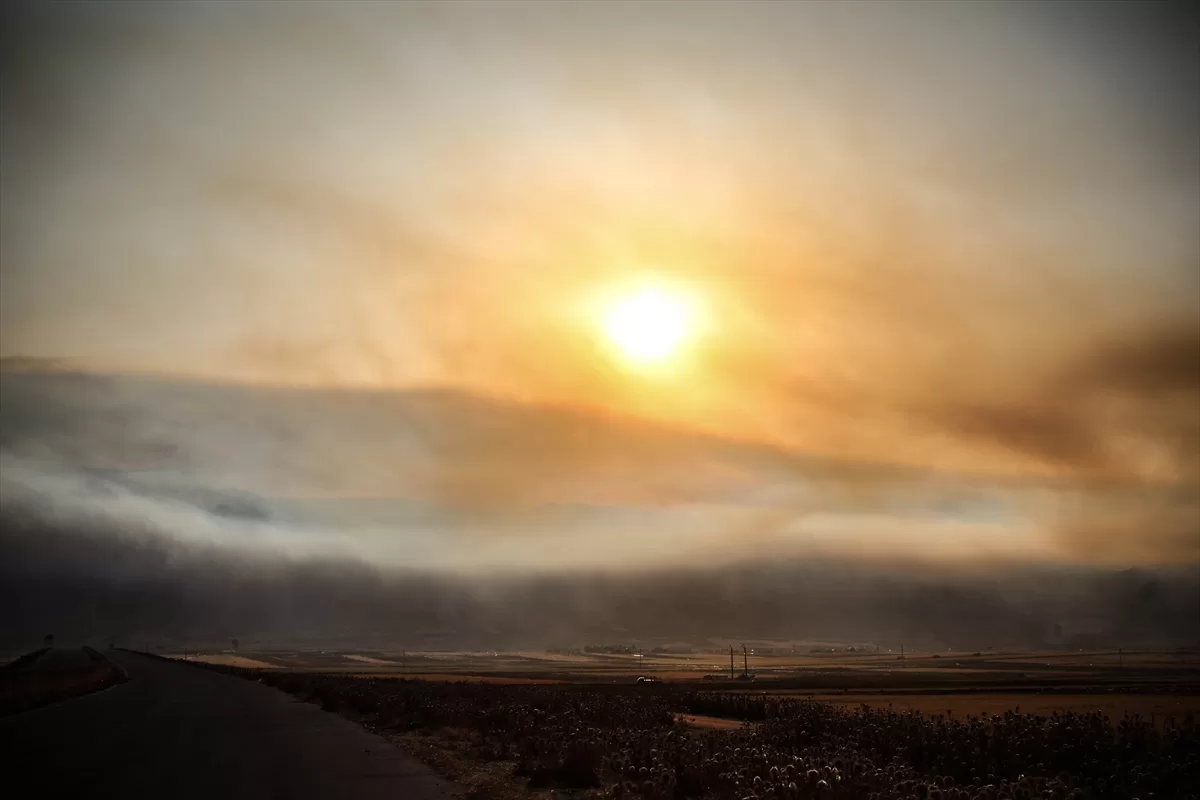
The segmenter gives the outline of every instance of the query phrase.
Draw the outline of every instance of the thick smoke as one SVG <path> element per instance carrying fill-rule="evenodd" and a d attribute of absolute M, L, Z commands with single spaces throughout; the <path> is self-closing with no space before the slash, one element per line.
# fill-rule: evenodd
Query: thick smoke
<path fill-rule="evenodd" d="M 3 373 L 0 425 L 6 503 L 52 511 L 60 517 L 149 523 L 173 535 L 205 542 L 251 540 L 297 553 L 342 553 L 389 565 L 465 570 L 614 568 L 727 562 L 766 548 L 782 556 L 879 557 L 907 555 L 932 561 L 1055 560 L 1153 564 L 1197 560 L 1197 497 L 1186 485 L 1039 478 L 923 469 L 899 463 L 839 460 L 576 408 L 518 404 L 456 391 L 382 391 L 281 389 L 44 369 L 32 371 L 18 364 Z"/>
<path fill-rule="evenodd" d="M 144 636 L 182 642 L 253 636 L 274 641 L 464 647 L 558 646 L 627 638 L 702 641 L 708 637 L 827 639 L 967 647 L 1053 645 L 1087 633 L 1118 643 L 1194 641 L 1199 580 L 1193 567 L 1079 565 L 1083 552 L 1115 565 L 1193 556 L 1194 496 L 1178 490 L 1076 486 L 941 474 L 897 465 L 838 462 L 581 411 L 514 405 L 457 393 L 281 390 L 65 371 L 61 365 L 11 364 L 0 383 L 3 603 L 22 612 L 6 615 L 4 638 L 25 641 L 42 628 L 92 640 Z M 1046 519 L 1092 520 L 1064 534 L 1047 527 L 1044 541 L 1014 526 L 1013 509 L 1047 508 Z M 1129 542 L 1129 531 L 1148 518 L 1160 523 L 1155 535 Z"/>
<path fill-rule="evenodd" d="M 936 572 L 914 566 L 824 559 L 702 568 L 662 568 L 624 572 L 459 577 L 409 570 L 381 569 L 356 561 L 295 559 L 212 545 L 186 544 L 146 532 L 115 531 L 98 524 L 70 530 L 20 516 L 7 508 L 0 531 L 0 602 L 17 613 L 5 614 L 0 639 L 10 647 L 36 641 L 48 630 L 65 639 L 204 646 L 234 638 L 275 646 L 499 649 L 656 640 L 704 646 L 712 638 L 871 642 L 884 646 L 983 648 L 1064 646 L 1076 641 L 1117 645 L 1192 645 L 1200 634 L 1200 583 L 1193 569 L 991 568 Z"/>

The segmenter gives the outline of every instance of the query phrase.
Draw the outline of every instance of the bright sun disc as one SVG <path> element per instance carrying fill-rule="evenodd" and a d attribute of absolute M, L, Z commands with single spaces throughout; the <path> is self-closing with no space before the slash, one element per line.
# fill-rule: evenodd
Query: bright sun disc
<path fill-rule="evenodd" d="M 688 334 L 689 322 L 688 306 L 681 296 L 658 288 L 643 288 L 614 302 L 605 316 L 603 323 L 605 334 L 623 356 L 635 363 L 642 364 L 662 361 L 672 354 Z"/>

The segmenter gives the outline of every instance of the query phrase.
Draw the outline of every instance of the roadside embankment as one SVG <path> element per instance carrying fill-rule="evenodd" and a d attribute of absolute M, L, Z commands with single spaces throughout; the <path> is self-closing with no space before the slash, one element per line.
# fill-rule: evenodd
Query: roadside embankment
<path fill-rule="evenodd" d="M 22 657 L 0 670 L 0 715 L 17 713 L 100 690 L 127 680 L 125 671 L 93 648 L 85 647 L 78 650 L 45 649 Z"/>

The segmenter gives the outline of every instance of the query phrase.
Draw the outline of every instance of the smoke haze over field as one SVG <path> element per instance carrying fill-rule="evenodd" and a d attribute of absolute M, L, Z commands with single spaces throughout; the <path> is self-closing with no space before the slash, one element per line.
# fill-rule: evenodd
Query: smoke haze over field
<path fill-rule="evenodd" d="M 882 636 L 924 624 L 931 639 L 959 645 L 983 628 L 1012 643 L 1048 643 L 1053 624 L 1128 641 L 1195 641 L 1200 635 L 1200 72 L 1193 10 L 1165 4 L 575 4 L 459 2 L 443 4 L 48 4 L 5 6 L 0 97 L 0 559 L 6 603 L 38 610 L 5 622 L 8 637 L 46 626 L 88 634 L 225 630 L 414 637 L 418 619 L 467 643 L 566 643 L 592 629 L 668 635 Z M 597 308 L 651 279 L 694 299 L 694 332 L 677 354 L 652 369 L 620 357 L 597 324 Z"/>

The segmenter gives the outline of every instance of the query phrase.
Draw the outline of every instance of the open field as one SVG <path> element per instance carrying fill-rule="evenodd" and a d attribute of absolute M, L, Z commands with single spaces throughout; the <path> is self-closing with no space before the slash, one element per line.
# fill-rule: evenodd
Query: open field
<path fill-rule="evenodd" d="M 174 657 L 225 665 L 277 670 L 434 680 L 515 683 L 626 683 L 644 675 L 672 683 L 740 691 L 863 695 L 880 693 L 1049 694 L 1141 694 L 1200 695 L 1200 652 L 1099 652 L 911 653 L 903 657 L 865 653 L 752 653 L 747 659 L 754 681 L 731 679 L 728 652 L 635 655 L 519 652 L 371 652 L 249 650 L 241 652 L 177 653 Z M 740 651 L 735 658 L 734 675 L 742 673 L 743 659 Z"/>
<path fill-rule="evenodd" d="M 227 653 L 198 654 L 186 658 L 218 665 L 296 672 L 352 675 L 357 677 L 520 685 L 632 683 L 639 675 L 652 675 L 670 684 L 743 693 L 764 693 L 831 702 L 840 706 L 919 711 L 926 714 L 989 715 L 1017 709 L 1036 714 L 1100 712 L 1118 718 L 1127 713 L 1160 720 L 1193 712 L 1200 715 L 1200 670 L 1173 654 L 1151 653 L 1125 655 L 1118 669 L 1116 653 L 1031 653 L 955 659 L 968 666 L 941 667 L 942 659 L 914 658 L 899 669 L 894 660 L 815 658 L 775 658 L 772 671 L 758 672 L 755 682 L 728 681 L 728 665 L 720 680 L 705 680 L 703 671 L 672 669 L 678 660 L 606 656 L 601 658 L 547 654 L 416 653 L 384 656 L 329 652 L 243 655 Z M 690 657 L 693 662 L 712 663 L 711 655 Z"/>
<path fill-rule="evenodd" d="M 684 674 L 729 673 L 730 665 L 729 649 L 694 652 L 636 654 L 529 651 L 401 650 L 315 650 L 243 646 L 239 654 L 263 658 L 281 667 L 298 668 L 353 667 L 364 663 L 413 670 L 427 669 L 482 670 L 531 670 L 578 671 L 595 674 L 635 671 L 669 671 Z M 1114 651 L 990 651 L 986 652 L 910 651 L 902 656 L 897 652 L 779 652 L 765 652 L 752 648 L 747 651 L 750 669 L 761 675 L 782 675 L 812 669 L 844 669 L 889 670 L 918 668 L 957 671 L 1042 669 L 1075 671 L 1102 670 L 1120 666 L 1130 669 L 1200 669 L 1200 650 Z M 228 650 L 179 652 L 165 653 L 173 657 L 233 652 Z M 736 646 L 734 654 L 734 670 L 741 672 L 744 653 Z"/>
<path fill-rule="evenodd" d="M 702 680 L 636 684 L 630 674 L 572 682 L 532 684 L 526 677 L 444 680 L 383 679 L 370 663 L 371 672 L 324 673 L 311 669 L 248 670 L 220 665 L 208 666 L 273 686 L 374 729 L 472 791 L 474 797 L 507 800 L 556 789 L 578 791 L 582 797 L 657 800 L 671 798 L 896 798 L 1087 797 L 1190 796 L 1200 791 L 1200 695 L 1185 682 L 1145 683 L 1128 693 L 1036 693 L 961 691 L 962 687 L 867 693 L 811 694 L 792 689 L 772 691 L 772 681 L 756 682 L 754 687 L 715 686 Z"/>
<path fill-rule="evenodd" d="M 270 662 L 236 654 L 226 653 L 214 653 L 195 657 L 195 659 L 209 664 L 238 667 L 257 669 L 269 669 L 277 667 Z M 193 657 L 187 657 L 183 660 L 193 660 Z"/>
<path fill-rule="evenodd" d="M 1036 714 L 1100 712 L 1114 718 L 1137 714 L 1160 725 L 1170 718 L 1200 712 L 1200 653 L 1156 653 L 1079 652 L 967 654 L 915 654 L 901 662 L 872 654 L 756 655 L 749 660 L 755 681 L 729 680 L 727 651 L 724 672 L 716 672 L 717 653 L 643 656 L 540 653 L 418 652 L 364 654 L 330 652 L 216 653 L 190 655 L 187 659 L 228 666 L 361 677 L 516 685 L 605 685 L 633 683 L 640 675 L 654 676 L 669 685 L 740 693 L 788 696 L 826 702 L 851 709 L 864 705 L 874 709 L 968 716 L 995 715 L 1014 710 Z M 724 727 L 726 722 L 701 718 L 696 724 L 706 727 Z M 738 673 L 743 662 L 739 653 L 736 663 Z"/>
<path fill-rule="evenodd" d="M 984 798 L 973 778 L 1011 796 L 1046 792 L 1065 797 L 1078 787 L 1082 797 L 1133 797 L 1149 791 L 1182 798 L 1200 791 L 1200 654 L 1189 652 L 1079 652 L 906 653 L 904 657 L 871 653 L 746 653 L 754 681 L 730 679 L 728 649 L 723 653 L 598 654 L 518 652 L 262 652 L 193 654 L 191 660 L 260 680 L 362 722 L 485 799 L 511 800 L 555 788 L 582 790 L 586 796 L 632 798 L 707 797 L 907 797 L 925 787 L 926 797 Z M 1153 744 L 1144 765 L 1119 762 L 1132 740 Z M 738 747 L 764 752 L 767 762 L 733 768 Z M 637 685 L 639 676 L 654 676 L 659 684 Z M 235 669 L 242 664 L 269 665 L 259 670 Z M 744 658 L 737 653 L 734 673 L 741 673 Z"/>
<path fill-rule="evenodd" d="M 862 694 L 810 695 L 809 699 L 850 707 L 865 705 L 877 709 L 910 710 L 932 715 L 945 714 L 959 717 L 1001 715 L 1008 711 L 1044 715 L 1059 713 L 1101 713 L 1114 718 L 1130 715 L 1138 715 L 1161 724 L 1173 716 L 1180 720 L 1190 713 L 1200 716 L 1200 695 L 1107 693 L 1103 694 L 1040 694 L 972 693 L 935 694 L 921 693 L 889 693 L 885 694 Z"/>

